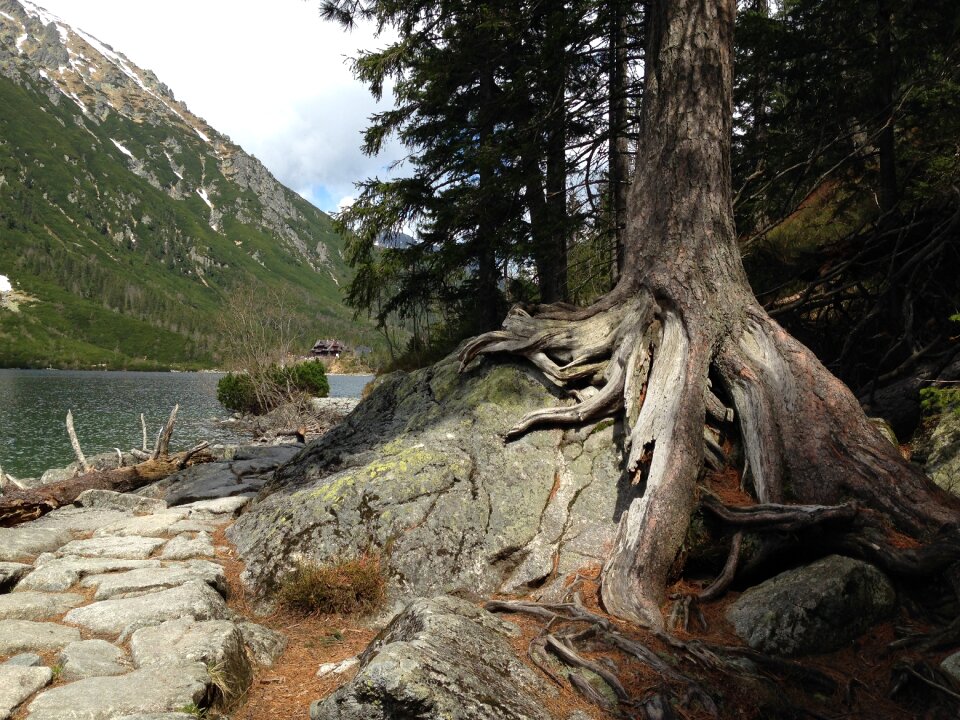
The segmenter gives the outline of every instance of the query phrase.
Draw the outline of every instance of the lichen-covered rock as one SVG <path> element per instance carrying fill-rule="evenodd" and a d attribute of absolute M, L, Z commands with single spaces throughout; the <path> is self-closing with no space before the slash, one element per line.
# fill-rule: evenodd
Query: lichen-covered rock
<path fill-rule="evenodd" d="M 752 648 L 773 654 L 791 656 L 826 653 L 843 647 L 893 610 L 897 596 L 888 579 L 873 566 L 861 561 L 834 555 L 822 559 L 810 565 L 782 573 L 744 592 L 728 609 L 727 617 L 736 631 Z"/>
<path fill-rule="evenodd" d="M 311 720 L 480 720 L 550 720 L 541 698 L 554 691 L 517 658 L 507 639 L 517 628 L 462 600 L 449 597 L 414 601 L 379 634 L 361 656 L 358 674 L 331 696 L 312 705 L 310 711 Z"/>
<path fill-rule="evenodd" d="M 941 417 L 929 440 L 929 452 L 924 470 L 939 486 L 956 495 L 960 495 L 960 412 L 945 412 Z"/>
<path fill-rule="evenodd" d="M 423 597 L 462 588 L 482 593 L 536 589 L 548 594 L 568 572 L 603 560 L 615 535 L 622 479 L 611 423 L 570 431 L 538 430 L 505 445 L 500 435 L 529 411 L 565 402 L 523 365 L 484 363 L 462 375 L 453 356 L 436 365 L 413 373 L 387 376 L 347 419 L 282 467 L 263 494 L 266 498 L 240 517 L 228 532 L 246 564 L 245 580 L 265 592 L 300 559 L 324 562 L 355 556 L 372 547 L 382 549 L 394 598 Z"/>

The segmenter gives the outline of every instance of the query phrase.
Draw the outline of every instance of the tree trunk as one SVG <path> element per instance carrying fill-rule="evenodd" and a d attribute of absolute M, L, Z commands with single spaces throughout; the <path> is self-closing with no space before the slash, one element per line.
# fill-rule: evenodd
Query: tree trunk
<path fill-rule="evenodd" d="M 469 342 L 460 353 L 463 367 L 482 352 L 525 355 L 555 384 L 569 389 L 580 403 L 531 413 L 507 434 L 509 438 L 543 424 L 577 424 L 624 412 L 626 464 L 638 490 L 621 517 L 616 544 L 603 570 L 601 591 L 606 610 L 620 617 L 655 627 L 663 626 L 664 590 L 697 502 L 697 480 L 704 467 L 706 411 L 716 414 L 722 394 L 735 412 L 756 502 L 819 505 L 855 500 L 857 515 L 843 548 L 872 548 L 871 557 L 902 567 L 919 564 L 897 551 L 890 529 L 930 542 L 941 528 L 957 528 L 960 506 L 911 466 L 866 418 L 849 390 L 771 319 L 753 297 L 737 249 L 731 200 L 732 46 L 735 0 L 654 0 L 648 4 L 645 85 L 637 168 L 629 193 L 624 272 L 616 288 L 590 308 L 572 310 L 565 305 L 513 310 L 501 329 Z M 944 552 L 956 559 L 958 543 L 952 535 L 943 544 Z"/>
<path fill-rule="evenodd" d="M 627 129 L 628 120 L 627 83 L 627 16 L 625 4 L 622 0 L 616 0 L 610 4 L 609 49 L 609 93 L 608 102 L 609 124 L 608 153 L 608 172 L 610 213 L 613 244 L 612 261 L 614 281 L 620 280 L 624 265 L 624 241 L 629 180 Z"/>

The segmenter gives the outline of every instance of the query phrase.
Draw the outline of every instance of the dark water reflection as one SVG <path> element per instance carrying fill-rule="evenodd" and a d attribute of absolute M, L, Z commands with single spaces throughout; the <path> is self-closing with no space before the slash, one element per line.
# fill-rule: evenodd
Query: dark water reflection
<path fill-rule="evenodd" d="M 227 427 L 220 426 L 216 421 L 230 416 L 216 401 L 217 373 L 110 372 L 0 369 L 0 467 L 18 477 L 34 476 L 49 468 L 68 464 L 73 458 L 64 423 L 67 410 L 72 409 L 77 433 L 85 454 L 90 455 L 118 448 L 140 447 L 141 435 L 139 414 L 146 414 L 148 431 L 154 437 L 174 405 L 180 404 L 172 445 L 173 449 L 181 449 L 203 439 L 213 442 L 235 442 L 240 439 Z M 329 376 L 332 397 L 358 397 L 371 376 Z"/>

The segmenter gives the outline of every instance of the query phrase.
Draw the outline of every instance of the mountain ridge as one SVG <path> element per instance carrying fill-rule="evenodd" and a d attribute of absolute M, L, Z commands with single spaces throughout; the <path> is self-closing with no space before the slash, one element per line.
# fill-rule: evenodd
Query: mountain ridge
<path fill-rule="evenodd" d="M 29 2 L 0 0 L 0 271 L 35 302 L 21 305 L 19 313 L 0 311 L 0 365 L 117 366 L 211 366 L 222 361 L 223 333 L 213 325 L 232 295 L 281 296 L 303 331 L 303 345 L 309 347 L 318 336 L 334 335 L 365 344 L 377 342 L 371 325 L 353 321 L 338 291 L 351 275 L 343 257 L 343 239 L 335 231 L 330 218 L 277 181 L 262 163 L 188 109 L 158 78 L 103 42 Z"/>

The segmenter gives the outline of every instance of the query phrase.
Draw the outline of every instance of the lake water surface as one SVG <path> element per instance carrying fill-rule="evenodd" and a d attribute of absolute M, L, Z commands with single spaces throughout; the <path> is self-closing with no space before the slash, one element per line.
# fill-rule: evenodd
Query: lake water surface
<path fill-rule="evenodd" d="M 216 400 L 216 387 L 220 373 L 116 372 L 0 369 L 0 468 L 17 477 L 37 476 L 48 468 L 67 465 L 74 459 L 65 428 L 65 415 L 72 409 L 77 433 L 84 453 L 88 456 L 118 448 L 125 451 L 141 445 L 140 412 L 146 415 L 150 447 L 174 404 L 180 404 L 171 449 L 184 449 L 202 440 L 217 442 L 236 442 L 241 439 L 227 426 L 217 423 L 230 415 Z M 372 376 L 329 375 L 332 397 L 358 397 Z"/>

